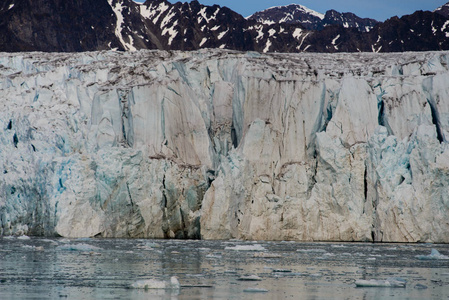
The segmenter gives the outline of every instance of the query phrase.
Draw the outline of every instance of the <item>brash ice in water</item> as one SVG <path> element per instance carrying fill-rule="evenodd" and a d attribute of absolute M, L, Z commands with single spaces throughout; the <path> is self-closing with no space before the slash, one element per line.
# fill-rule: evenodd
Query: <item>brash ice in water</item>
<path fill-rule="evenodd" d="M 223 241 L 116 239 L 56 239 L 3 237 L 0 241 L 0 299 L 7 299 L 158 299 L 371 299 L 443 299 L 449 297 L 449 245 L 417 244 L 321 243 Z M 356 287 L 356 281 L 370 283 L 372 287 Z M 398 288 L 387 286 L 386 282 L 405 283 Z"/>

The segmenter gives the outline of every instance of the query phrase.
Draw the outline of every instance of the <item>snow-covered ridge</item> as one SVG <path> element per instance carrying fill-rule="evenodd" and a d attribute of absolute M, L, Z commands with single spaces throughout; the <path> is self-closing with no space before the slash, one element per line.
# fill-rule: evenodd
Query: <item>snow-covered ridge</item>
<path fill-rule="evenodd" d="M 317 12 L 298 4 L 291 4 L 284 6 L 275 6 L 259 12 L 258 12 L 246 18 L 249 20 L 255 20 L 263 24 L 269 25 L 286 23 L 291 24 L 301 24 L 305 29 L 312 30 L 323 30 L 326 26 L 338 24 L 344 28 L 356 28 L 362 32 L 367 32 L 374 27 L 377 21 L 370 19 L 363 19 L 351 13 L 340 13 L 334 10 L 330 10 L 323 14 Z"/>
<path fill-rule="evenodd" d="M 133 43 L 133 39 L 131 35 L 127 36 L 128 41 L 125 41 L 123 35 L 124 18 L 123 17 L 123 8 L 122 3 L 118 2 L 116 2 L 114 6 L 113 4 L 114 0 L 108 0 L 108 1 L 112 8 L 116 16 L 117 20 L 116 28 L 115 30 L 115 34 L 118 38 L 123 46 L 126 50 L 134 51 L 138 50 L 134 47 Z"/>
<path fill-rule="evenodd" d="M 208 49 L 194 52 L 162 51 L 64 53 L 20 53 L 0 55 L 0 97 L 7 100 L 0 103 L 0 154 L 0 179 L 0 234 L 125 237 L 285 240 L 424 242 L 448 242 L 449 194 L 449 121 L 449 52 L 433 52 L 382 54 L 274 54 L 246 53 Z"/>
<path fill-rule="evenodd" d="M 266 9 L 259 12 L 257 13 L 262 13 L 270 11 L 274 9 L 277 10 L 285 10 L 291 8 L 298 12 L 298 11 L 309 15 L 314 16 L 322 20 L 326 16 L 323 14 L 308 8 L 305 6 L 297 4 L 292 3 L 292 4 L 280 6 L 274 6 Z M 293 20 L 293 16 L 290 12 L 285 18 L 287 18 L 279 23 L 281 23 L 287 21 L 287 19 L 292 20 Z M 254 15 L 254 14 L 247 17 L 245 18 L 247 19 L 251 19 Z"/>
<path fill-rule="evenodd" d="M 445 4 L 435 10 L 434 11 L 434 12 L 442 15 L 446 17 L 447 18 L 449 18 L 449 2 Z"/>
<path fill-rule="evenodd" d="M 393 18 L 382 23 L 369 19 L 362 19 L 350 13 L 340 13 L 336 11 L 328 11 L 323 15 L 300 5 L 278 6 L 253 15 L 254 18 L 246 19 L 239 14 L 225 7 L 203 5 L 196 1 L 171 3 L 165 0 L 146 1 L 142 4 L 129 0 L 68 1 L 62 8 L 59 0 L 35 0 L 33 5 L 26 1 L 14 2 L 14 7 L 8 10 L 11 2 L 4 3 L 0 12 L 0 17 L 8 26 L 1 28 L 0 36 L 15 36 L 16 38 L 7 43 L 0 43 L 0 50 L 7 52 L 23 51 L 70 52 L 101 50 L 115 50 L 134 51 L 138 49 L 193 50 L 201 48 L 223 48 L 243 51 L 276 52 L 282 53 L 303 51 L 320 52 L 337 52 L 380 51 L 384 52 L 440 50 L 449 49 L 448 33 L 444 13 L 418 12 L 397 20 Z M 60 21 L 72 18 L 76 15 L 86 16 L 70 23 Z M 335 46 L 331 43 L 339 34 L 341 37 Z M 28 36 L 28 32 L 38 32 L 39 35 Z M 379 35 L 383 36 L 381 41 L 374 43 Z M 30 30 L 16 30 L 12 28 L 30 28 Z M 37 16 L 45 16 L 45 21 L 40 20 Z M 61 30 L 65 31 L 65 36 L 57 33 Z M 24 13 L 31 18 L 21 18 Z M 391 29 L 401 27 L 401 31 Z M 358 33 L 351 29 L 357 27 Z"/>

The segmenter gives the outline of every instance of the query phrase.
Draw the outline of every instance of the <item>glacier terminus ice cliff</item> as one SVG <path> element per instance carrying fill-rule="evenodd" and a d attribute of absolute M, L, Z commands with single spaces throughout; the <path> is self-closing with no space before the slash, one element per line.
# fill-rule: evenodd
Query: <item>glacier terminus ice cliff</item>
<path fill-rule="evenodd" d="M 1 54 L 0 62 L 0 234 L 88 237 L 183 238 L 322 241 L 449 242 L 449 52 L 433 52 L 386 54 L 270 54 L 246 53 L 222 50 L 201 50 L 194 52 L 173 52 L 143 50 L 135 52 L 37 53 Z"/>

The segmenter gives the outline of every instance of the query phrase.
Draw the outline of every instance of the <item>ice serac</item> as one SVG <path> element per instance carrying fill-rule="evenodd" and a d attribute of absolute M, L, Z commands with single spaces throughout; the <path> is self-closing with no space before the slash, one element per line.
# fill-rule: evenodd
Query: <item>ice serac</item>
<path fill-rule="evenodd" d="M 96 52 L 72 54 L 19 53 L 0 55 L 0 129 L 0 213 L 1 235 L 59 235 L 69 237 L 101 236 L 106 237 L 237 239 L 270 240 L 422 242 L 449 242 L 449 148 L 447 143 L 449 134 L 449 52 L 432 52 L 389 54 L 266 54 L 213 50 L 190 52 L 142 51 L 130 53 Z"/>

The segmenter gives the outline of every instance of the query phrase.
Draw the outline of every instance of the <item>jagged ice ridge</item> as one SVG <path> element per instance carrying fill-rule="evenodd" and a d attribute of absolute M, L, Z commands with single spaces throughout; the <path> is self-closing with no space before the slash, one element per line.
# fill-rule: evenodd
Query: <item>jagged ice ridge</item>
<path fill-rule="evenodd" d="M 202 50 L 195 52 L 171 52 L 142 50 L 137 52 L 39 53 L 1 54 L 0 59 L 0 175 L 0 235 L 58 235 L 68 237 L 119 237 L 290 240 L 414 242 L 449 242 L 449 151 L 447 141 L 449 125 L 449 52 L 434 52 L 387 54 L 273 54 L 244 53 L 220 50 Z"/>

